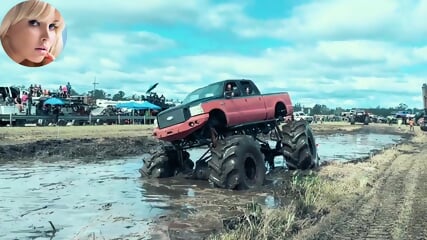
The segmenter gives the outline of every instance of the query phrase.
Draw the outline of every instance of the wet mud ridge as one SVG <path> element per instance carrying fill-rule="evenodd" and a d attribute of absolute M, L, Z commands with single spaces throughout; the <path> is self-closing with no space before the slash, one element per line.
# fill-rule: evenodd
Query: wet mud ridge
<path fill-rule="evenodd" d="M 399 150 L 400 154 L 397 154 L 390 164 L 383 169 L 382 173 L 372 186 L 368 193 L 357 199 L 354 205 L 348 205 L 346 209 L 341 209 L 342 213 L 329 222 L 329 226 L 322 226 L 323 230 L 317 232 L 316 236 L 311 236 L 305 239 L 427 239 L 427 158 L 427 149 L 423 146 L 419 145 L 418 147 L 403 151 Z"/>
<path fill-rule="evenodd" d="M 158 143 L 153 139 L 148 137 L 142 137 L 112 138 L 104 137 L 106 138 L 90 138 L 68 139 L 42 140 L 32 142 L 22 143 L 4 144 L 0 145 L 0 163 L 19 160 L 31 160 L 38 159 L 44 161 L 51 161 L 75 159 L 80 159 L 89 161 L 99 159 L 107 159 L 128 156 L 134 156 L 146 153 Z"/>

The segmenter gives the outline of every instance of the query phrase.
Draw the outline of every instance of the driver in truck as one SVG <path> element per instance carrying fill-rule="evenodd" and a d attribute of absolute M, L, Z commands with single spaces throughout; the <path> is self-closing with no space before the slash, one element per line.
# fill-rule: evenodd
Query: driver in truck
<path fill-rule="evenodd" d="M 225 97 L 227 95 L 228 95 L 232 97 L 234 97 L 234 93 L 232 84 L 230 83 L 229 82 L 226 86 L 226 88 L 224 92 Z"/>

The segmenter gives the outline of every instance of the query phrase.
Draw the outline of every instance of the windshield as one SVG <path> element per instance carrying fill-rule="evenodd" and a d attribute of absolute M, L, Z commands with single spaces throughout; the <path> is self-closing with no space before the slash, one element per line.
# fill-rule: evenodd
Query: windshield
<path fill-rule="evenodd" d="M 223 84 L 224 83 L 220 82 L 219 83 L 215 83 L 202 88 L 197 89 L 189 94 L 183 101 L 183 104 L 202 99 L 214 97 L 219 97 L 223 96 Z"/>

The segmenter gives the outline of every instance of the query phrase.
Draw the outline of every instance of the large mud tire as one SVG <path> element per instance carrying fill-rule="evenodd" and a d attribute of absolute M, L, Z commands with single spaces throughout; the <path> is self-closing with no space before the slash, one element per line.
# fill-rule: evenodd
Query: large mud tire
<path fill-rule="evenodd" d="M 294 170 L 298 169 L 305 170 L 309 169 L 314 168 L 318 165 L 318 158 L 317 149 L 314 136 L 312 130 L 309 125 L 306 121 L 294 121 L 283 125 L 282 130 L 283 137 L 282 141 L 282 145 L 283 155 L 287 166 L 289 170 Z"/>
<path fill-rule="evenodd" d="M 356 121 L 354 116 L 350 116 L 350 123 L 351 125 L 355 125 Z"/>
<path fill-rule="evenodd" d="M 148 178 L 166 178 L 174 176 L 185 169 L 191 169 L 194 167 L 194 163 L 190 160 L 188 152 L 184 151 L 183 153 L 184 163 L 184 167 L 180 166 L 178 159 L 178 151 L 171 146 L 162 146 L 157 148 L 150 151 L 150 157 L 143 159 L 143 165 L 141 169 L 140 168 L 141 177 Z"/>
<path fill-rule="evenodd" d="M 370 121 L 370 120 L 369 116 L 365 116 L 364 121 L 364 125 L 369 125 Z"/>
<path fill-rule="evenodd" d="M 209 177 L 209 181 L 217 187 L 236 190 L 252 189 L 263 185 L 265 179 L 266 169 L 264 159 L 264 154 L 261 152 L 259 143 L 255 141 L 252 137 L 244 135 L 234 135 L 218 142 L 217 146 L 212 151 L 212 158 L 208 163 L 210 171 Z"/>

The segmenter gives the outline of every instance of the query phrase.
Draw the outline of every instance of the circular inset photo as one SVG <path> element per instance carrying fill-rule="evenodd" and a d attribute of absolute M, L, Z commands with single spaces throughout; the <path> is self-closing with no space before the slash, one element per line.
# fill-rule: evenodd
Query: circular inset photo
<path fill-rule="evenodd" d="M 46 65 L 54 61 L 59 55 L 63 49 L 64 45 L 64 38 L 65 22 L 58 10 L 47 3 L 37 0 L 29 0 L 19 3 L 11 8 L 4 17 L 0 26 L 0 39 L 4 50 L 9 57 L 15 62 L 28 67 L 38 67 Z"/>

